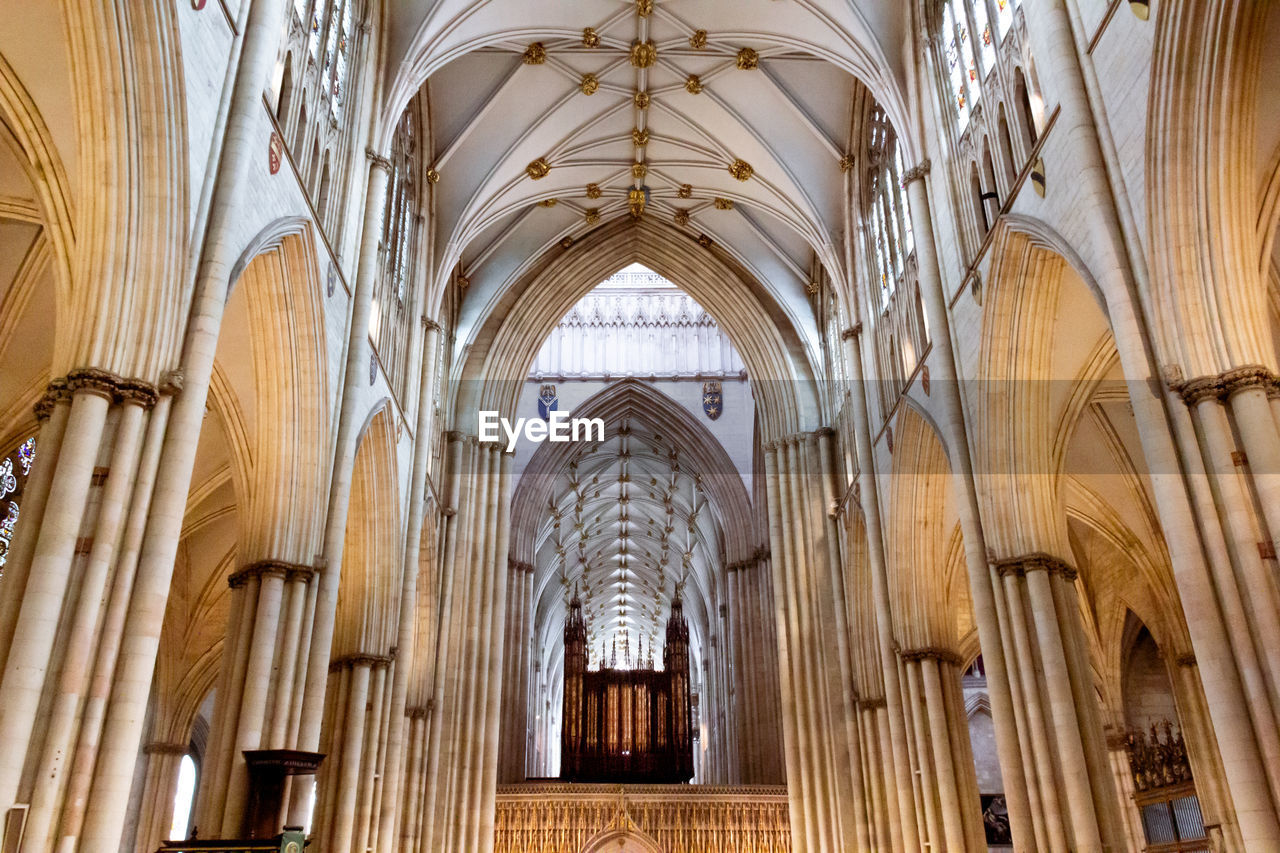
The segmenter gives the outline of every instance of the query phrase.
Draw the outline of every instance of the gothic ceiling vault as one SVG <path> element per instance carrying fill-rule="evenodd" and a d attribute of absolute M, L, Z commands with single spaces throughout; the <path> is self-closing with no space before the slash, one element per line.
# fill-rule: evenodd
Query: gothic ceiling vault
<path fill-rule="evenodd" d="M 841 279 L 847 260 L 845 210 L 852 99 L 864 85 L 899 125 L 906 119 L 902 68 L 908 6 L 886 0 L 607 0 L 585 3 L 510 0 L 407 0 L 390 5 L 387 80 L 382 123 L 385 135 L 414 94 L 424 92 L 434 193 L 433 294 L 460 265 L 469 283 L 460 318 L 459 340 L 467 341 L 506 292 L 549 249 L 620 217 L 642 213 L 686 232 L 691 239 L 707 236 L 765 285 L 810 347 L 817 339 L 805 289 L 819 266 Z"/>

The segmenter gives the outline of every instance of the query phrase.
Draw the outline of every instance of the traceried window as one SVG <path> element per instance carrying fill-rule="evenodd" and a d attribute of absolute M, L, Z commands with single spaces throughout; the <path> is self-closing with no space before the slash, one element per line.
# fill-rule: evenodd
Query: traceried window
<path fill-rule="evenodd" d="M 324 66 L 325 77 L 327 81 L 326 98 L 329 104 L 329 114 L 336 119 L 341 113 L 346 92 L 349 67 L 348 55 L 352 25 L 351 0 L 340 0 L 331 6 Z"/>
<path fill-rule="evenodd" d="M 861 318 L 874 342 L 877 413 L 880 417 L 892 410 L 895 400 L 915 378 L 929 344 L 929 331 L 919 291 L 915 238 L 904 180 L 907 155 L 883 107 L 876 103 L 868 106 L 862 126 L 865 130 L 858 192 L 860 221 L 864 248 L 862 252 L 865 300 L 858 300 L 867 307 Z"/>
<path fill-rule="evenodd" d="M 12 452 L 0 461 L 0 578 L 2 578 L 20 512 L 20 500 L 35 458 L 36 440 L 32 437 L 24 441 Z"/>
<path fill-rule="evenodd" d="M 903 160 L 896 136 L 890 132 L 884 111 L 877 106 L 872 116 L 871 149 L 872 168 L 868 180 L 870 195 L 866 220 L 871 230 L 871 242 L 879 281 L 881 301 L 886 304 L 897 288 L 915 248 L 905 188 L 902 184 Z"/>
<path fill-rule="evenodd" d="M 943 9 L 940 39 L 942 43 L 952 104 L 959 128 L 964 129 L 974 108 L 983 98 L 985 79 L 997 65 L 997 48 L 1013 25 L 1015 11 L 1021 4 L 1021 0 L 946 0 Z M 997 22 L 998 34 L 994 33 L 991 24 L 993 16 Z"/>
<path fill-rule="evenodd" d="M 955 187 L 968 186 L 970 199 L 961 236 L 968 251 L 975 252 L 981 247 L 1018 186 L 1023 171 L 1028 169 L 1040 132 L 1041 117 L 1033 106 L 1040 103 L 1035 83 L 1034 64 L 1027 46 L 1021 0 L 943 0 L 931 25 L 938 29 L 934 55 L 938 84 L 951 104 L 954 120 L 944 131 L 953 141 L 957 156 L 951 158 Z"/>
<path fill-rule="evenodd" d="M 340 118 L 346 100 L 356 18 L 355 0 L 293 0 L 294 25 L 290 32 L 302 32 L 305 43 L 305 53 L 318 78 L 317 95 L 327 106 L 327 114 L 335 120 Z"/>
<path fill-rule="evenodd" d="M 352 104 L 364 0 L 292 0 L 289 6 L 287 33 L 280 60 L 277 118 L 283 138 L 289 142 L 290 157 L 307 190 L 318 219 L 332 246 L 341 242 L 339 233 L 347 188 L 342 176 L 347 175 L 353 150 L 358 150 L 348 115 Z"/>
<path fill-rule="evenodd" d="M 403 114 L 393 137 L 390 169 L 380 245 L 381 272 L 375 295 L 374 324 L 370 331 L 372 342 L 399 398 L 404 403 L 408 389 L 408 365 L 411 331 L 410 318 L 415 315 L 411 297 L 411 280 L 418 238 L 421 203 L 420 175 L 422 167 L 418 154 L 420 112 L 416 99 Z"/>

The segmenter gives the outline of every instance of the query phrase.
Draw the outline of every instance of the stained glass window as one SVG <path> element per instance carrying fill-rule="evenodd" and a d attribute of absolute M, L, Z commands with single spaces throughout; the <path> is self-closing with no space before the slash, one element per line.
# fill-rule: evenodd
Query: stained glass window
<path fill-rule="evenodd" d="M 999 35 L 1001 41 L 1013 23 L 1014 11 L 1021 4 L 1020 0 L 995 0 L 996 6 Z"/>
<path fill-rule="evenodd" d="M 974 30 L 977 36 L 981 75 L 985 75 L 991 71 L 995 64 L 995 41 L 990 24 L 987 7 L 986 0 L 974 0 L 971 5 Z"/>
<path fill-rule="evenodd" d="M 894 182 L 897 186 L 899 197 L 899 207 L 902 212 L 903 226 L 903 241 L 905 253 L 909 256 L 914 252 L 914 236 L 907 196 L 907 191 L 902 179 L 905 172 L 900 145 L 895 145 L 894 156 Z"/>
<path fill-rule="evenodd" d="M 0 461 L 0 577 L 2 577 L 20 510 L 20 499 L 35 458 L 36 441 L 32 436 L 17 447 L 11 454 Z"/>
<path fill-rule="evenodd" d="M 943 37 L 945 46 L 948 79 L 950 83 L 952 105 L 956 112 L 958 125 L 962 128 L 967 125 L 970 109 L 964 79 L 964 72 L 956 22 L 951 1 L 944 8 L 944 20 Z"/>

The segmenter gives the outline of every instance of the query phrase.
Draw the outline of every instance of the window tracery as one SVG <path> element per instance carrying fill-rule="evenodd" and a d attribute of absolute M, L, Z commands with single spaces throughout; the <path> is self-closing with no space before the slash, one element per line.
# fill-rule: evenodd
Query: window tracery
<path fill-rule="evenodd" d="M 863 157 L 866 167 L 861 179 L 861 218 L 868 275 L 866 320 L 872 333 L 876 361 L 877 391 L 882 413 L 888 412 L 915 372 L 927 350 L 929 337 L 917 280 L 914 232 L 904 183 L 905 163 L 898 137 L 880 104 L 868 107 Z"/>
<path fill-rule="evenodd" d="M 331 243 L 337 243 L 338 211 L 342 210 L 342 186 L 335 192 L 327 176 L 347 174 L 351 148 L 349 113 L 364 10 L 360 0 L 292 0 L 281 62 L 276 115 L 283 139 L 291 140 L 290 152 L 299 174 L 306 176 L 306 187 Z"/>
<path fill-rule="evenodd" d="M 390 155 L 391 168 L 389 173 L 380 244 L 380 274 L 374 297 L 374 325 L 370 332 L 373 345 L 399 399 L 407 400 L 409 377 L 408 367 L 412 332 L 411 319 L 416 313 L 411 279 L 421 225 L 421 163 L 419 155 L 420 113 L 416 99 L 403 114 L 394 134 Z"/>
<path fill-rule="evenodd" d="M 942 0 L 936 22 L 936 59 L 940 86 L 950 107 L 950 133 L 955 143 L 954 182 L 961 194 L 969 193 L 971 204 L 959 206 L 972 210 L 967 229 L 974 249 L 982 243 L 1021 171 L 1030 158 L 1038 135 L 1037 118 L 1029 104 L 1040 99 L 1027 86 L 1034 78 L 1032 59 L 1027 48 L 1022 0 Z M 989 166 L 994 153 L 994 159 L 1008 165 L 997 173 Z M 1009 121 L 1018 126 L 1016 132 L 1011 131 Z"/>
<path fill-rule="evenodd" d="M 20 513 L 20 499 L 35 459 L 36 440 L 33 436 L 24 441 L 7 456 L 0 460 L 0 578 L 2 578 L 12 540 Z"/>

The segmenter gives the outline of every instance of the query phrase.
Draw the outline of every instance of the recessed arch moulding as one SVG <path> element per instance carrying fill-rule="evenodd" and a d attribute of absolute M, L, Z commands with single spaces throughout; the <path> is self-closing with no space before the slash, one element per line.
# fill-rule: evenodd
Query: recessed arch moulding
<path fill-rule="evenodd" d="M 540 266 L 515 285 L 479 328 L 456 374 L 455 427 L 474 433 L 478 410 L 494 410 L 513 417 L 519 393 L 539 348 L 559 320 L 599 282 L 630 263 L 641 263 L 685 289 L 725 330 L 746 364 L 764 441 L 820 427 L 817 388 L 807 347 L 760 285 L 731 262 L 670 227 L 647 221 L 620 221 L 592 233 L 568 250 L 549 252 Z"/>

